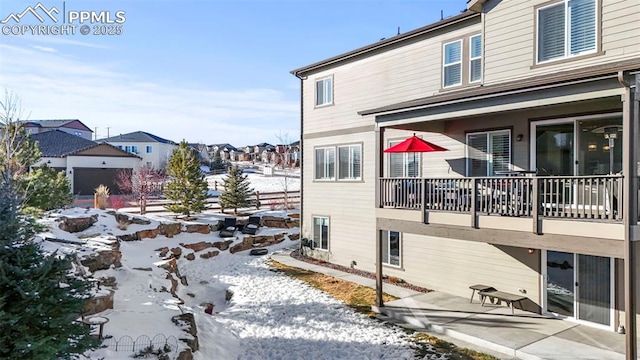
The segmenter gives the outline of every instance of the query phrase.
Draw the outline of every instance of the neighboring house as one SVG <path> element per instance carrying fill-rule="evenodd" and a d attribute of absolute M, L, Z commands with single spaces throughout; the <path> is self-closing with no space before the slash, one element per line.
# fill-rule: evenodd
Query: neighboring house
<path fill-rule="evenodd" d="M 71 183 L 72 192 L 76 195 L 92 195 L 95 188 L 102 184 L 109 188 L 111 194 L 119 194 L 120 190 L 116 184 L 117 173 L 125 169 L 131 170 L 140 165 L 140 158 L 134 155 L 118 149 L 108 144 L 93 141 L 58 130 L 54 130 L 32 135 L 32 139 L 38 142 L 42 155 L 41 159 L 33 166 L 36 167 L 45 164 L 60 171 L 64 171 Z"/>
<path fill-rule="evenodd" d="M 213 160 L 214 156 L 214 153 L 218 152 L 220 156 L 223 161 L 233 161 L 233 159 L 231 159 L 231 154 L 232 152 L 236 152 L 238 149 L 230 144 L 226 143 L 222 143 L 224 144 L 216 144 L 208 145 L 210 155 Z"/>
<path fill-rule="evenodd" d="M 640 8 L 636 0 L 470 0 L 466 13 L 291 71 L 302 81 L 303 175 L 302 184 L 301 235 L 312 240 L 313 248 L 302 247 L 307 254 L 326 261 L 403 279 L 414 284 L 468 298 L 471 284 L 487 284 L 503 291 L 527 296 L 525 309 L 613 330 L 620 326 L 633 327 L 635 295 L 631 290 L 638 284 L 623 274 L 634 274 L 632 258 L 640 255 L 634 240 L 640 240 L 636 184 L 638 143 L 631 130 L 638 121 L 636 84 L 640 83 Z M 382 151 L 414 134 L 449 150 L 444 152 L 387 154 Z"/>
<path fill-rule="evenodd" d="M 144 165 L 153 167 L 160 170 L 165 169 L 169 159 L 177 145 L 175 142 L 160 137 L 143 131 L 137 131 L 126 134 L 122 134 L 115 136 L 98 140 L 100 142 L 105 142 L 125 151 L 141 157 Z"/>
<path fill-rule="evenodd" d="M 235 150 L 231 150 L 229 153 L 229 160 L 232 161 L 238 162 L 239 161 L 248 161 L 247 156 L 247 154 L 241 149 L 237 149 Z"/>
<path fill-rule="evenodd" d="M 213 160 L 208 151 L 208 149 L 207 145 L 199 143 L 189 143 L 188 146 L 190 147 L 196 152 L 201 164 L 209 165 L 212 160 Z"/>
<path fill-rule="evenodd" d="M 88 140 L 93 140 L 93 131 L 85 125 L 80 120 L 74 119 L 60 119 L 56 120 L 25 120 L 21 122 L 26 129 L 32 134 L 37 134 L 49 131 L 57 130 L 61 131 L 84 138 Z"/>

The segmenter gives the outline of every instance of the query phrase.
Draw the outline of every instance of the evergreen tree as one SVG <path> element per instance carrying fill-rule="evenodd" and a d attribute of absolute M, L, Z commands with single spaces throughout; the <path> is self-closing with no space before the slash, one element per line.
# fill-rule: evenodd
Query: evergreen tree
<path fill-rule="evenodd" d="M 226 165 L 224 161 L 222 159 L 220 155 L 219 151 L 215 151 L 213 155 L 213 161 L 211 165 L 211 170 L 218 170 L 225 169 Z"/>
<path fill-rule="evenodd" d="M 248 175 L 243 174 L 237 165 L 235 165 L 229 169 L 227 176 L 223 180 L 223 190 L 220 196 L 220 205 L 222 209 L 234 209 L 234 214 L 237 215 L 237 209 L 250 206 L 249 197 L 254 190 L 250 187 L 250 182 L 248 179 Z"/>
<path fill-rule="evenodd" d="M 45 211 L 65 207 L 73 202 L 73 196 L 71 192 L 71 186 L 69 180 L 64 173 L 49 167 L 46 164 L 35 169 L 29 173 L 27 180 L 22 186 L 24 191 L 27 195 L 26 206 L 32 207 Z"/>
<path fill-rule="evenodd" d="M 200 212 L 205 209 L 205 201 L 207 197 L 208 185 L 200 169 L 200 163 L 194 150 L 188 146 L 184 139 L 174 151 L 169 161 L 167 168 L 167 174 L 169 181 L 166 186 L 164 193 L 167 199 L 171 200 L 175 203 L 165 207 L 170 211 L 183 214 L 188 217 L 195 212 Z"/>
<path fill-rule="evenodd" d="M 18 102 L 15 96 L 6 93 L 4 102 L 0 101 L 0 213 L 0 287 L 0 358 L 13 359 L 19 358 L 32 359 L 66 359 L 96 347 L 98 342 L 89 335 L 90 328 L 74 320 L 82 313 L 90 287 L 85 279 L 69 276 L 70 262 L 68 257 L 45 253 L 38 243 L 34 242 L 35 224 L 31 219 L 21 214 L 25 200 L 22 187 L 26 173 L 39 154 L 36 148 L 18 123 Z"/>

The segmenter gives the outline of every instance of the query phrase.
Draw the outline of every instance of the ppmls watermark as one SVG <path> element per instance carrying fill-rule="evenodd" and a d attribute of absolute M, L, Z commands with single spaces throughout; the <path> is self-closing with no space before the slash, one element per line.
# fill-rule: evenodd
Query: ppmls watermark
<path fill-rule="evenodd" d="M 53 6 L 48 8 L 39 1 L 35 6 L 28 6 L 22 11 L 8 14 L 4 19 L 0 21 L 2 35 L 74 35 L 78 34 L 85 35 L 123 35 L 126 19 L 126 12 L 122 10 L 113 11 L 103 10 L 99 11 L 91 10 L 68 10 L 64 1 L 60 7 Z"/>

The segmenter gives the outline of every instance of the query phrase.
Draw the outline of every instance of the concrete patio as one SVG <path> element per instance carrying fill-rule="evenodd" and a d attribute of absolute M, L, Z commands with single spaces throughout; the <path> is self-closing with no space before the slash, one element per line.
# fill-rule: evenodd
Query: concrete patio
<path fill-rule="evenodd" d="M 504 359 L 547 360 L 618 360 L 625 359 L 625 336 L 614 332 L 595 328 L 564 320 L 555 319 L 516 309 L 513 315 L 507 306 L 487 303 L 482 307 L 477 297 L 470 304 L 469 299 L 438 292 L 422 293 L 401 287 L 384 283 L 383 291 L 401 299 L 386 303 L 384 307 L 375 310 L 380 313 L 379 319 L 408 328 L 425 332 L 464 347 L 470 347 Z M 375 280 L 294 259 L 287 252 L 271 254 L 273 259 L 286 265 L 301 268 L 339 278 L 375 288 Z"/>

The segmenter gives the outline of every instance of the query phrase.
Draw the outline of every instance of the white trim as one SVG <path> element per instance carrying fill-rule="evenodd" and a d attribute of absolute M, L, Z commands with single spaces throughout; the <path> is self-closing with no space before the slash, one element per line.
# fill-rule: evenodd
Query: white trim
<path fill-rule="evenodd" d="M 350 181 L 362 181 L 363 153 L 363 147 L 361 143 L 356 144 L 348 144 L 340 145 L 336 146 L 336 179 L 339 181 L 349 182 Z M 340 178 L 340 148 L 347 148 L 348 150 L 349 169 L 350 177 Z M 352 168 L 354 164 L 352 154 L 351 147 L 355 147 L 359 148 L 360 154 L 360 164 L 359 175 L 356 177 L 352 176 L 353 168 Z"/>
<path fill-rule="evenodd" d="M 484 66 L 483 57 L 484 40 L 481 34 L 477 34 L 469 37 L 469 63 L 468 65 L 469 69 L 468 80 L 470 84 L 475 83 L 481 82 L 483 78 L 483 70 Z M 472 62 L 475 60 L 480 60 L 480 75 L 479 79 L 475 80 L 471 80 L 472 72 Z M 473 38 L 480 37 L 481 44 L 481 48 L 480 55 L 475 57 L 472 56 L 473 51 Z"/>
<path fill-rule="evenodd" d="M 379 236 L 383 236 L 382 233 L 386 233 L 386 245 L 383 242 L 383 246 L 387 246 L 387 253 L 388 259 L 382 259 L 382 264 L 387 267 L 399 269 L 402 269 L 403 261 L 402 262 L 403 253 L 402 248 L 403 250 L 403 233 L 399 231 L 389 230 L 378 230 L 382 232 Z M 398 265 L 393 264 L 389 262 L 390 256 L 390 235 L 391 231 L 398 234 L 398 249 L 399 253 L 398 258 Z"/>
<path fill-rule="evenodd" d="M 319 147 L 314 147 L 313 152 L 314 152 L 313 157 L 314 160 L 313 165 L 314 176 L 313 179 L 315 181 L 324 181 L 331 182 L 336 180 L 336 170 L 337 166 L 336 161 L 336 146 L 317 146 Z M 329 174 L 331 176 L 325 177 L 318 177 L 317 170 L 316 172 L 317 166 L 317 150 L 324 150 L 323 157 L 324 157 L 325 165 L 323 170 L 323 174 L 326 175 L 328 174 L 328 170 L 329 163 L 327 160 L 327 150 L 333 150 L 334 156 L 334 163 L 333 174 Z"/>
<path fill-rule="evenodd" d="M 579 253 L 567 253 L 573 255 L 574 263 L 573 278 L 574 276 L 573 301 L 573 316 L 566 316 L 548 311 L 547 283 L 548 279 L 547 268 L 547 252 L 556 250 L 541 250 L 540 292 L 541 310 L 542 314 L 563 320 L 605 330 L 615 331 L 615 257 L 608 257 L 610 260 L 610 308 L 609 325 L 605 325 L 580 319 L 576 316 L 579 312 L 579 286 L 576 286 L 577 281 L 577 273 L 579 270 L 578 257 Z M 583 254 L 582 255 L 596 256 L 598 255 Z"/>
<path fill-rule="evenodd" d="M 324 251 L 330 251 L 330 241 L 331 235 L 330 237 L 331 225 L 330 216 L 318 215 L 312 215 L 312 239 L 310 240 L 314 241 L 315 235 L 315 226 L 316 228 L 315 220 L 318 219 L 326 219 L 327 223 L 327 240 L 326 238 L 327 247 L 326 249 L 322 248 L 322 236 L 320 233 L 320 246 L 316 247 L 314 242 L 314 248 L 315 250 Z"/>
<path fill-rule="evenodd" d="M 622 112 L 615 112 L 612 113 L 578 116 L 565 117 L 553 119 L 545 120 L 531 121 L 530 128 L 531 139 L 536 139 L 536 134 L 537 126 L 542 125 L 547 125 L 569 123 L 573 123 L 574 131 L 574 147 L 572 150 L 575 154 L 577 145 L 578 147 L 578 136 L 576 129 L 579 121 L 586 120 L 594 120 L 612 117 L 622 116 Z M 535 171 L 536 169 L 536 141 L 530 141 L 530 170 Z M 578 173 L 578 168 L 579 164 L 575 164 L 575 155 L 574 158 L 574 168 L 573 173 L 574 175 Z"/>
<path fill-rule="evenodd" d="M 329 76 L 317 79 L 316 79 L 314 83 L 314 107 L 322 107 L 330 105 L 333 105 L 334 101 L 333 96 L 333 76 Z M 322 81 L 322 91 L 324 103 L 318 103 L 318 83 Z M 330 101 L 327 101 L 327 99 L 330 95 Z M 330 83 L 329 90 L 327 84 Z M 329 82 L 326 81 L 329 80 Z"/>
<path fill-rule="evenodd" d="M 559 0 L 561 1 L 537 8 L 535 11 L 536 33 L 534 34 L 536 51 L 535 64 L 543 64 L 550 63 L 555 61 L 577 57 L 598 52 L 599 35 L 600 35 L 598 31 L 599 27 L 598 25 L 599 13 L 599 0 L 594 0 L 594 10 L 595 34 L 594 49 L 577 54 L 571 54 L 570 27 L 569 25 L 571 21 L 568 4 L 570 0 Z M 539 61 L 540 53 L 539 32 L 540 34 L 540 11 L 542 10 L 561 5 L 562 3 L 564 6 L 565 17 L 564 22 L 564 42 L 565 40 L 564 49 L 564 55 L 560 57 L 556 57 L 548 60 Z"/>
<path fill-rule="evenodd" d="M 464 51 L 462 38 L 457 40 L 453 41 L 443 44 L 442 51 L 442 88 L 449 88 L 459 86 L 461 86 L 463 82 L 463 67 L 462 63 L 464 58 L 463 53 Z M 460 78 L 459 82 L 454 84 L 446 85 L 445 69 L 448 67 L 454 66 L 459 64 L 460 68 Z M 459 43 L 460 49 L 460 59 L 456 62 L 446 63 L 446 49 L 447 45 L 453 44 L 455 43 Z"/>

